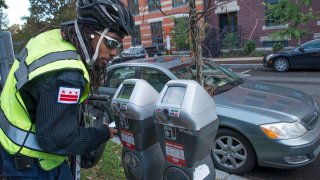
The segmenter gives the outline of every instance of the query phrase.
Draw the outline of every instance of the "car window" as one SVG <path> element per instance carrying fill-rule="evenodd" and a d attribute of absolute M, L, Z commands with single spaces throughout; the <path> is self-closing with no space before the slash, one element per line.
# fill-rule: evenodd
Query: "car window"
<path fill-rule="evenodd" d="M 204 85 L 209 86 L 215 86 L 220 87 L 226 84 L 231 83 L 236 81 L 240 78 L 239 77 L 232 73 L 215 65 L 208 62 L 209 61 L 204 61 L 203 63 L 202 70 L 204 81 Z M 196 66 L 193 62 L 193 64 L 184 64 L 181 66 L 175 67 L 171 69 L 172 73 L 176 75 L 178 79 L 181 79 L 196 80 Z"/>
<path fill-rule="evenodd" d="M 171 78 L 169 78 L 166 74 L 159 70 L 151 68 L 141 67 L 141 71 L 140 69 L 141 75 L 141 79 L 143 79 L 145 80 L 159 92 L 161 91 L 164 86 Z"/>
<path fill-rule="evenodd" d="M 314 41 L 308 42 L 302 45 L 302 47 L 306 48 L 304 49 L 309 49 L 320 48 L 320 40 L 316 40 Z"/>
<path fill-rule="evenodd" d="M 123 81 L 127 79 L 134 78 L 135 78 L 135 68 L 133 67 L 122 67 L 113 70 L 109 72 L 108 73 L 104 86 L 107 87 L 114 88 L 118 88 Z"/>

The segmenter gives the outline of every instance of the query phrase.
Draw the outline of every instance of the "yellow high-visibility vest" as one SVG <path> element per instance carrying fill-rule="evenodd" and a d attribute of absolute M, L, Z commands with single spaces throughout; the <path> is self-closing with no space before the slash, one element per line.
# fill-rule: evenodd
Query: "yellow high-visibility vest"
<path fill-rule="evenodd" d="M 73 45 L 63 40 L 58 29 L 45 32 L 30 40 L 25 48 L 14 62 L 12 67 L 9 73 L 3 90 L 0 99 L 1 103 L 0 120 L 0 142 L 3 147 L 9 154 L 13 155 L 18 153 L 30 157 L 39 159 L 40 166 L 45 170 L 50 170 L 60 165 L 66 158 L 66 157 L 45 152 L 38 144 L 35 133 L 35 126 L 28 113 L 25 104 L 22 99 L 20 93 L 21 88 L 27 83 L 37 77 L 53 71 L 66 69 L 67 70 L 73 69 L 82 71 L 87 83 L 84 91 L 79 101 L 79 104 L 83 102 L 89 96 L 89 75 L 87 69 L 80 59 L 80 57 Z"/>

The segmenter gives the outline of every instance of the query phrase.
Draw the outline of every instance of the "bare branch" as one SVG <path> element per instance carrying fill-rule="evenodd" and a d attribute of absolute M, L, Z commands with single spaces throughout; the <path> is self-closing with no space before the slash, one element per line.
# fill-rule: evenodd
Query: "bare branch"
<path fill-rule="evenodd" d="M 258 20 L 256 16 L 253 12 L 248 6 L 247 4 L 242 1 L 244 0 L 239 0 L 246 8 L 255 19 L 255 25 L 253 29 L 250 34 L 249 39 L 251 39 L 254 32 L 258 24 Z"/>

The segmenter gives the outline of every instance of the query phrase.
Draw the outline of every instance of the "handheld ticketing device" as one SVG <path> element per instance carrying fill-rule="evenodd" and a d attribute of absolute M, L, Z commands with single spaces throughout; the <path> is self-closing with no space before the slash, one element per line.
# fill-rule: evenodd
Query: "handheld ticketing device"
<path fill-rule="evenodd" d="M 162 179 L 162 171 L 164 160 L 159 143 L 158 143 L 155 130 L 153 116 L 153 108 L 159 94 L 149 83 L 141 79 L 128 79 L 123 81 L 114 96 L 112 102 L 112 106 L 114 113 L 114 117 L 123 147 L 122 156 L 122 163 L 127 179 L 142 180 L 151 180 Z"/>
<path fill-rule="evenodd" d="M 154 118 L 156 130 L 165 160 L 163 171 L 164 179 L 206 179 L 210 180 L 215 179 L 215 171 L 212 159 L 211 160 L 210 152 L 217 132 L 219 121 L 216 113 L 216 109 L 214 101 L 204 89 L 204 88 L 195 81 L 191 80 L 170 80 L 162 90 L 154 109 L 155 120 Z"/>

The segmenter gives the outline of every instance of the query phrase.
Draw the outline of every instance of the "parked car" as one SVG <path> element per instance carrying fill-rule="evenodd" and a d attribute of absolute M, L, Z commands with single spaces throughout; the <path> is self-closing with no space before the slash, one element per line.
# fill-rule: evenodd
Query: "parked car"
<path fill-rule="evenodd" d="M 285 72 L 289 70 L 290 69 L 313 69 L 320 68 L 320 39 L 316 39 L 305 43 L 302 45 L 290 50 L 279 51 L 274 53 L 269 54 L 263 58 L 263 64 L 265 67 L 269 67 L 274 69 L 276 71 L 281 72 Z"/>
<path fill-rule="evenodd" d="M 150 47 L 139 46 L 135 46 L 124 50 L 117 56 L 113 58 L 112 63 L 113 64 L 115 64 L 131 60 L 135 59 L 144 58 L 161 56 L 161 52 L 157 49 L 157 47 L 150 46 Z"/>
<path fill-rule="evenodd" d="M 212 96 L 214 98 L 220 123 L 218 132 L 212 148 L 212 156 L 216 168 L 230 173 L 237 174 L 248 172 L 256 165 L 282 168 L 299 167 L 310 163 L 318 157 L 320 150 L 320 136 L 319 109 L 316 101 L 310 96 L 300 91 L 263 82 L 247 80 L 240 77 L 234 73 L 216 64 L 209 60 L 204 59 L 203 68 L 204 86 Z M 103 104 L 111 115 L 112 113 L 110 102 L 117 89 L 123 80 L 133 78 L 143 79 L 150 83 L 159 93 L 166 83 L 172 79 L 195 79 L 196 75 L 196 69 L 195 64 L 190 57 L 160 56 L 162 57 L 135 60 L 124 63 L 114 65 L 107 67 L 107 77 L 104 86 L 98 89 L 100 95 L 109 96 L 109 101 Z"/>

